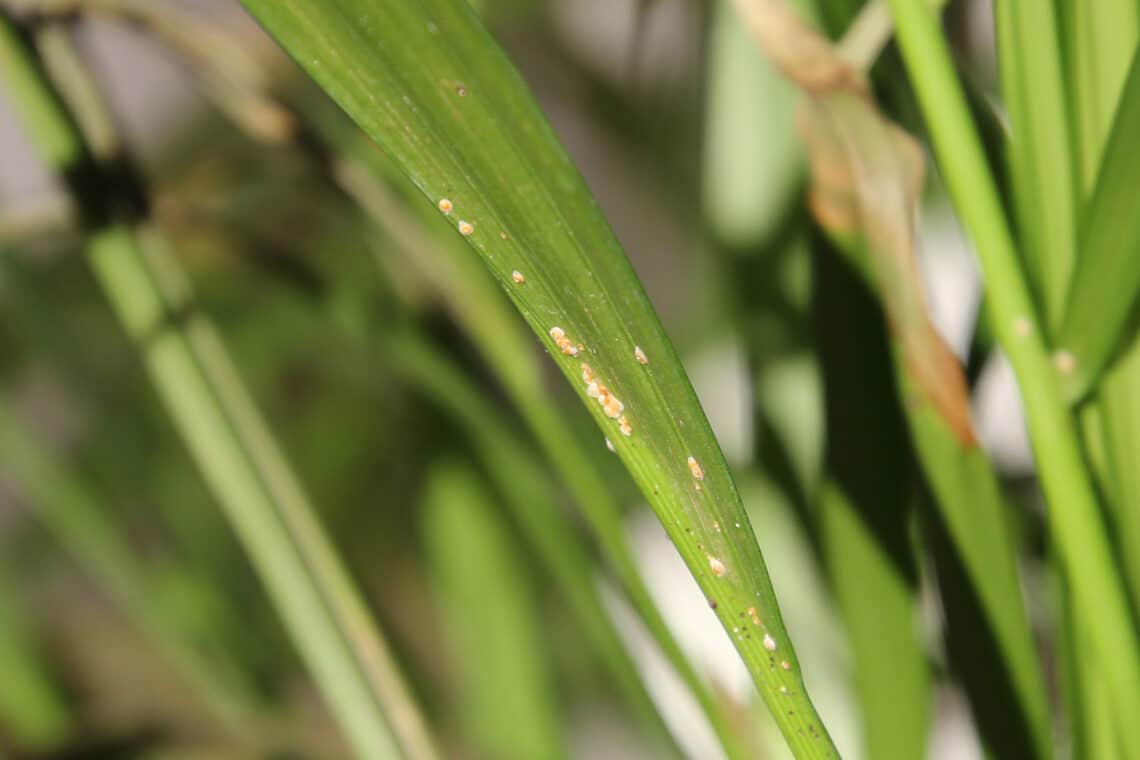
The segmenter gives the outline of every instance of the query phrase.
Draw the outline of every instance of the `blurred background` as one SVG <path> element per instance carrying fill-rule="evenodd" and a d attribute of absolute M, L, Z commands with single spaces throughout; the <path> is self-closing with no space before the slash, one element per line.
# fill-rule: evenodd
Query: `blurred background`
<path fill-rule="evenodd" d="M 203 311 L 210 316 L 351 569 L 450 757 L 495 757 L 496 736 L 531 724 L 558 735 L 574 758 L 658 758 L 662 748 L 640 728 L 504 503 L 503 482 L 439 390 L 426 390 L 414 356 L 393 351 L 391 337 L 414 331 L 420 346 L 451 363 L 462 386 L 478 389 L 499 425 L 529 447 L 528 431 L 487 365 L 457 324 L 448 289 L 432 266 L 441 230 L 397 203 L 367 210 L 331 157 L 267 115 L 242 109 L 214 70 L 141 24 L 79 1 L 71 20 L 81 53 L 108 99 L 147 186 L 154 221 L 168 234 Z M 339 757 L 348 753 L 237 542 L 201 479 L 81 254 L 81 237 L 64 187 L 38 160 L 0 90 L 0 754 L 18 757 Z M 861 757 L 861 723 L 847 638 L 833 599 L 813 517 L 825 455 L 828 419 L 819 350 L 852 320 L 819 303 L 821 281 L 833 280 L 805 206 L 804 164 L 794 125 L 796 91 L 766 65 L 725 3 L 694 0 L 490 0 L 475 3 L 529 84 L 615 229 L 676 345 L 738 479 L 816 703 L 845 757 Z M 933 176 L 922 214 L 922 269 L 935 323 L 968 367 L 980 435 L 1001 468 L 1018 528 L 1039 551 L 1037 500 L 1011 373 L 975 328 L 980 295 L 972 255 Z M 761 757 L 786 756 L 736 654 L 687 571 L 597 430 L 547 362 L 547 391 L 619 501 L 643 571 L 668 622 L 712 689 L 758 727 Z M 176 13 L 228 39 L 199 41 L 223 58 L 236 48 L 258 66 L 268 91 L 341 131 L 353 130 L 231 0 L 154 1 L 153 14 Z M 938 575 L 920 564 L 917 627 L 934 673 L 929 757 L 981 758 L 977 728 L 948 653 Z M 701 759 L 720 756 L 708 726 L 600 569 L 595 580 L 682 752 Z M 951 2 L 945 19 L 964 73 L 980 99 L 993 101 L 993 44 L 988 1 Z M 874 69 L 879 100 L 908 130 L 921 135 L 916 110 L 893 48 Z M 906 493 L 908 532 L 922 535 L 926 498 L 903 437 L 881 487 Z M 839 387 L 881 386 L 894 399 L 881 333 L 872 318 L 865 350 L 882 369 L 834 376 Z M 861 4 L 855 0 L 801 0 L 800 7 L 833 35 L 842 32 Z M 597 554 L 556 474 L 546 469 L 546 493 L 571 520 L 591 557 Z M 1034 555 L 1024 563 L 1030 601 L 1045 596 Z M 452 613 L 468 621 L 463 627 L 440 625 Z"/>

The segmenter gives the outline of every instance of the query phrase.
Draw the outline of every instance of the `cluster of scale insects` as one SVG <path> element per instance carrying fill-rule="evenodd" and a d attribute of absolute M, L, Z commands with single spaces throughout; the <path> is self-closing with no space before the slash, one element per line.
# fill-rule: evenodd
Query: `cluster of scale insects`
<path fill-rule="evenodd" d="M 617 420 L 620 432 L 627 437 L 632 436 L 632 427 L 624 413 L 624 404 L 603 384 L 598 381 L 591 366 L 583 361 L 580 366 L 583 381 L 587 387 L 587 395 L 598 401 L 607 417 Z M 555 326 L 549 330 L 549 335 L 563 354 L 574 357 L 585 350 L 585 345 L 571 341 L 561 327 Z M 701 482 L 704 478 L 704 470 L 694 456 L 688 456 L 686 463 L 694 480 L 694 486 L 697 491 L 701 491 Z M 711 571 L 718 577 L 723 577 L 727 571 L 724 563 L 711 555 L 707 555 Z M 475 232 L 475 224 L 464 220 L 458 220 L 457 227 L 461 235 L 468 237 Z M 765 633 L 761 643 L 768 652 L 776 652 L 777 643 L 769 633 Z M 438 203 L 439 210 L 445 215 L 450 215 L 454 208 L 452 201 L 443 197 Z M 634 357 L 640 365 L 649 365 L 649 359 L 640 346 L 634 346 Z M 510 276 L 513 283 L 521 285 L 526 284 L 526 277 L 518 270 L 513 270 Z M 758 613 L 753 606 L 746 611 L 754 625 L 763 625 Z M 1056 360 L 1059 368 L 1063 371 L 1073 369 L 1064 366 L 1066 357 L 1059 355 Z M 780 660 L 780 667 L 787 672 L 791 666 L 787 660 Z M 616 451 L 608 436 L 604 441 L 611 452 Z M 461 86 L 456 90 L 461 97 L 467 94 L 466 89 Z M 786 686 L 780 686 L 779 691 L 784 695 L 790 694 Z M 818 739 L 813 725 L 809 728 Z M 715 610 L 715 603 L 709 603 Z M 501 233 L 505 240 L 507 235 Z M 721 528 L 716 524 L 718 532 Z"/>
<path fill-rule="evenodd" d="M 633 429 L 624 412 L 624 403 L 598 380 L 591 366 L 583 361 L 580 366 L 582 380 L 586 385 L 586 394 L 598 402 L 606 416 L 617 421 L 621 433 L 627 437 L 632 436 Z M 585 346 L 570 339 L 563 328 L 554 325 L 549 331 L 549 335 L 562 354 L 574 357 L 585 351 Z M 694 456 L 688 456 L 686 463 L 698 492 L 705 475 L 703 469 Z M 725 563 L 709 554 L 708 559 L 711 572 L 718 577 L 723 577 L 726 572 Z M 474 224 L 463 220 L 458 220 L 458 231 L 466 237 L 474 233 Z M 649 364 L 649 358 L 640 346 L 635 346 L 633 354 L 636 361 L 643 366 Z M 450 215 L 454 207 L 450 199 L 444 198 L 438 202 L 438 209 L 446 215 Z M 762 644 L 767 651 L 774 652 L 777 648 L 776 642 L 770 634 L 765 633 Z M 511 280 L 518 285 L 526 284 L 526 277 L 516 269 L 511 272 Z M 755 608 L 750 608 L 747 612 L 754 625 L 761 625 L 761 621 Z M 780 662 L 781 669 L 788 670 L 791 664 L 784 660 Z M 606 437 L 606 446 L 614 452 L 613 443 Z"/>

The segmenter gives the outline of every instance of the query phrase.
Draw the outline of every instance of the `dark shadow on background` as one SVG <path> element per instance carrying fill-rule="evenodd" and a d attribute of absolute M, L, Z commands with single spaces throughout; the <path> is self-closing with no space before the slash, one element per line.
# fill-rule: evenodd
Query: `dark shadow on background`
<path fill-rule="evenodd" d="M 928 504 L 921 512 L 924 535 L 932 556 L 945 617 L 945 642 L 949 668 L 967 693 L 973 718 L 990 757 L 999 758 L 1036 758 L 1030 722 L 1020 708 L 1011 676 L 1000 653 L 996 638 L 940 514 L 927 499 Z"/>
<path fill-rule="evenodd" d="M 918 576 L 909 537 L 915 483 L 913 460 L 894 376 L 893 364 L 882 312 L 863 279 L 820 232 L 813 230 L 813 294 L 816 338 L 824 381 L 827 471 L 848 497 L 871 536 L 912 588 L 918 588 Z"/>

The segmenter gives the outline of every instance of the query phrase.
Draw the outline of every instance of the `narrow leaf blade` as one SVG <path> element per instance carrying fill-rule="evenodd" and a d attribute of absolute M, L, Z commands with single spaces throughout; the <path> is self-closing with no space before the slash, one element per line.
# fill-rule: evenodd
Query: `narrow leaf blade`
<path fill-rule="evenodd" d="M 1033 0 L 1002 0 L 995 6 L 1002 91 L 1011 126 L 1009 158 L 1023 256 L 1047 324 L 1055 327 L 1060 321 L 1068 281 L 1073 267 L 1077 208 L 1075 168 L 1066 110 L 1067 106 L 1055 4 Z"/>
<path fill-rule="evenodd" d="M 430 475 L 423 507 L 425 541 L 433 577 L 438 612 L 456 665 L 464 725 L 478 755 L 513 760 L 563 757 L 565 753 L 549 661 L 535 597 L 524 564 L 513 547 L 514 541 L 473 469 L 464 462 L 444 461 Z"/>
<path fill-rule="evenodd" d="M 1070 352 L 1073 370 L 1064 377 L 1069 398 L 1079 399 L 1092 388 L 1112 358 L 1128 325 L 1140 286 L 1140 215 L 1135 213 L 1135 194 L 1140 178 L 1140 155 L 1135 149 L 1135 137 L 1140 131 L 1140 57 L 1134 57 L 1104 154 L 1094 192 L 1085 211 L 1079 255 L 1070 290 L 1064 322 L 1057 343 L 1059 350 Z"/>
<path fill-rule="evenodd" d="M 803 757 L 828 756 L 835 752 L 804 690 L 798 664 L 784 628 L 766 570 L 726 464 L 688 380 L 634 272 L 584 184 L 513 67 L 466 4 L 449 0 L 401 2 L 247 0 L 245 5 L 360 126 L 389 153 L 433 204 L 439 205 L 495 274 L 612 442 L 701 585 L 736 644 L 790 745 Z M 599 404 L 588 377 L 607 387 L 612 404 Z"/>

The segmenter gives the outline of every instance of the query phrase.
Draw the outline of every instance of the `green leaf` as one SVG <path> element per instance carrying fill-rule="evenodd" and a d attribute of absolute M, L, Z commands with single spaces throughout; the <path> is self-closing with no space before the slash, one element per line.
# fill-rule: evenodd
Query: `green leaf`
<path fill-rule="evenodd" d="M 740 742 L 723 708 L 682 651 L 653 602 L 629 546 L 617 495 L 607 484 L 565 419 L 550 401 L 543 384 L 540 360 L 525 324 L 520 321 L 498 284 L 438 211 L 423 203 L 418 192 L 395 168 L 351 123 L 348 130 L 332 128 L 318 119 L 318 130 L 342 155 L 336 171 L 340 183 L 392 238 L 405 266 L 421 271 L 438 289 L 460 328 L 471 340 L 530 429 L 541 450 L 573 496 L 634 607 L 674 668 L 692 691 L 723 742 L 733 748 Z"/>
<path fill-rule="evenodd" d="M 1134 56 L 1091 197 L 1084 211 L 1078 261 L 1071 283 L 1064 320 L 1055 345 L 1070 355 L 1072 369 L 1062 374 L 1065 390 L 1070 399 L 1078 400 L 1092 389 L 1118 349 L 1127 330 L 1140 290 L 1140 214 L 1136 214 L 1136 189 L 1140 180 L 1140 157 L 1135 149 L 1135 139 L 1140 130 L 1140 56 Z"/>
<path fill-rule="evenodd" d="M 1126 75 L 1127 67 L 1140 34 L 1140 8 L 1134 0 L 1101 0 L 1091 3 L 1081 0 L 1055 0 L 1059 15 L 1062 47 L 1064 51 L 1070 104 L 1069 122 L 1073 125 L 1082 197 L 1087 198 L 1102 163 L 1101 158 Z"/>
<path fill-rule="evenodd" d="M 916 579 L 900 572 L 874 532 L 864 511 L 884 506 L 880 501 L 857 507 L 834 481 L 824 481 L 819 498 L 821 531 L 834 594 L 843 614 L 844 625 L 856 662 L 856 682 L 867 758 L 921 757 L 925 754 L 930 715 L 930 674 L 916 625 Z"/>
<path fill-rule="evenodd" d="M 655 511 L 729 632 L 790 745 L 801 757 L 831 756 L 836 753 L 810 702 L 763 563 L 727 465 L 673 349 L 638 280 L 595 203 L 520 78 L 471 9 L 457 0 L 416 2 L 250 0 L 244 4 L 360 126 L 384 148 L 433 205 L 440 206 L 503 285 L 614 446 Z M 609 415 L 588 391 L 590 378 L 609 389 Z"/>
<path fill-rule="evenodd" d="M 461 721 L 473 742 L 474 755 L 512 760 L 566 757 L 548 651 L 530 576 L 511 535 L 490 503 L 490 497 L 470 466 L 451 460 L 438 465 L 429 476 L 423 507 L 423 529 L 441 629 L 457 670 Z"/>
<path fill-rule="evenodd" d="M 920 408 L 908 411 L 907 417 L 913 443 L 954 550 L 951 560 L 961 565 L 962 587 L 953 590 L 958 597 L 968 597 L 977 610 L 973 615 L 976 625 L 970 634 L 984 643 L 995 670 L 984 674 L 979 685 L 972 689 L 968 674 L 966 686 L 973 692 L 981 688 L 1009 696 L 992 707 L 995 714 L 978 721 L 988 729 L 985 737 L 997 755 L 1007 742 L 1015 744 L 1022 756 L 1051 757 L 1052 732 L 1048 696 L 1021 585 L 1014 532 L 1005 514 L 1005 506 L 1000 484 L 991 462 L 980 447 L 963 447 L 932 410 Z"/>
<path fill-rule="evenodd" d="M 1060 321 L 1074 260 L 1075 230 L 1079 200 L 1067 110 L 1065 84 L 1055 6 L 1052 2 L 1037 0 L 999 0 L 995 6 L 1002 93 L 1010 123 L 1008 159 L 1010 164 L 1022 253 L 1047 324 L 1054 328 Z"/>

